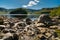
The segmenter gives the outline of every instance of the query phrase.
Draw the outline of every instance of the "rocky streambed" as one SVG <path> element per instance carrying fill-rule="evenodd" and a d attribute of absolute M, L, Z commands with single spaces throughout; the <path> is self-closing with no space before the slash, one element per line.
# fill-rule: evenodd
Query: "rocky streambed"
<path fill-rule="evenodd" d="M 60 25 L 60 21 L 56 21 L 60 19 L 53 19 L 48 16 L 50 15 L 42 14 L 41 17 L 40 15 L 38 19 L 33 21 L 29 18 L 24 19 L 12 18 L 4 17 L 0 17 L 0 19 L 3 19 L 1 20 L 0 21 L 0 40 L 60 40 L 58 36 L 58 35 L 55 30 L 58 29 L 59 29 Z"/>

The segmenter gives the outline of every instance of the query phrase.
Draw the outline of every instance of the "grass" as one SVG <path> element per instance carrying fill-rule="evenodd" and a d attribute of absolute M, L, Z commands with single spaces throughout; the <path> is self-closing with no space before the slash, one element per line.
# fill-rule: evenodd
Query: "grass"
<path fill-rule="evenodd" d="M 7 12 L 4 12 L 0 11 L 0 14 L 7 14 Z"/>
<path fill-rule="evenodd" d="M 56 29 L 56 31 L 60 39 L 60 30 Z"/>

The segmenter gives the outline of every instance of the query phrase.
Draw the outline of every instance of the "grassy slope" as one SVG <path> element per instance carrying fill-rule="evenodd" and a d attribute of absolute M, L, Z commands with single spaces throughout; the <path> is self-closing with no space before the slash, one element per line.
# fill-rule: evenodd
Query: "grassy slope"
<path fill-rule="evenodd" d="M 7 14 L 7 12 L 1 11 L 0 10 L 0 14 Z"/>

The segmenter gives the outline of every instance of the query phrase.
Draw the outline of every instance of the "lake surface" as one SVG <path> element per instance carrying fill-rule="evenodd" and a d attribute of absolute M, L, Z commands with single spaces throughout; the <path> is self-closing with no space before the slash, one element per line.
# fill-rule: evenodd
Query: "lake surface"
<path fill-rule="evenodd" d="M 36 20 L 39 16 L 40 15 L 32 14 L 34 15 L 31 14 L 26 17 L 29 18 L 32 20 Z M 22 15 L 22 14 L 0 14 L 0 16 L 5 16 L 9 18 L 14 18 L 10 16 L 13 15 L 11 16 L 16 15 Z M 23 16 L 24 15 L 26 14 L 23 14 Z"/>

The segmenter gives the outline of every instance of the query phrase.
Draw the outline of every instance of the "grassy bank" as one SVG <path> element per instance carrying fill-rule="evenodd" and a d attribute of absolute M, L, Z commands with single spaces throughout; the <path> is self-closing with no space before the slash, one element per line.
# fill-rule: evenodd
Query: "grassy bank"
<path fill-rule="evenodd" d="M 56 29 L 56 31 L 60 39 L 60 30 Z"/>

